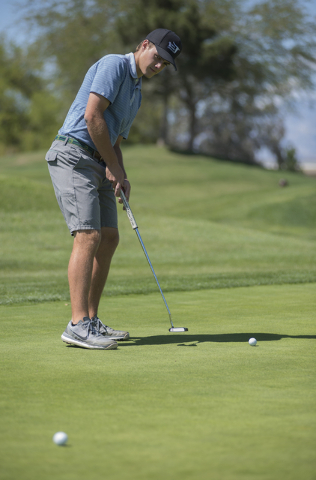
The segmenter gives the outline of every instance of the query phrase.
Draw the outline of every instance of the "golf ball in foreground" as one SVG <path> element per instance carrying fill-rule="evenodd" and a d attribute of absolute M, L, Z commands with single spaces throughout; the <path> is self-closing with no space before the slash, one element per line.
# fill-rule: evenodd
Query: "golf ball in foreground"
<path fill-rule="evenodd" d="M 66 433 L 64 432 L 58 432 L 54 434 L 53 439 L 54 443 L 58 445 L 65 445 L 68 440 L 68 437 Z"/>
<path fill-rule="evenodd" d="M 251 346 L 255 346 L 257 344 L 257 340 L 255 338 L 251 338 L 249 339 L 249 343 Z"/>

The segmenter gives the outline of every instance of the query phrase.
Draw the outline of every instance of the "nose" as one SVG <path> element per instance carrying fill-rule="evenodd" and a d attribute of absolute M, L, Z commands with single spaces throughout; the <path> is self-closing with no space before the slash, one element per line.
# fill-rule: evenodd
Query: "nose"
<path fill-rule="evenodd" d="M 158 70 L 161 70 L 165 65 L 164 66 L 163 62 L 159 62 L 155 64 L 155 68 Z"/>

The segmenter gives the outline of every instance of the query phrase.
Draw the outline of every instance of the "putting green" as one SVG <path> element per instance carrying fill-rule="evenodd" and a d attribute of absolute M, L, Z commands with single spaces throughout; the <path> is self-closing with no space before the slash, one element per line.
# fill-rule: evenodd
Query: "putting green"
<path fill-rule="evenodd" d="M 117 296 L 102 299 L 99 317 L 108 319 L 110 326 L 129 329 L 132 340 L 120 343 L 117 351 L 93 351 L 67 346 L 59 338 L 70 316 L 70 306 L 62 302 L 8 306 L 0 307 L 2 322 L 0 403 L 1 407 L 1 479 L 51 479 L 74 480 L 107 478 L 113 480 L 209 479 L 222 480 L 266 479 L 311 480 L 315 478 L 316 459 L 315 424 L 315 316 L 316 284 L 294 284 L 168 293 L 167 297 L 175 326 L 187 326 L 190 332 L 184 334 L 169 334 L 168 316 L 159 293 L 144 295 Z M 69 435 L 68 447 L 58 447 L 52 443 L 52 435 L 61 429 Z M 256 347 L 248 346 L 248 339 L 253 336 L 259 341 Z"/>

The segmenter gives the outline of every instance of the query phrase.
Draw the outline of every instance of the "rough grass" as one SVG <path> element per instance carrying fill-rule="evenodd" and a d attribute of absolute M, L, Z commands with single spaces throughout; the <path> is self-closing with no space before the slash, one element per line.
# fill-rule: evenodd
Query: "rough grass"
<path fill-rule="evenodd" d="M 316 221 L 316 180 L 302 175 L 287 174 L 288 188 L 279 188 L 280 173 L 198 157 L 189 157 L 153 147 L 133 147 L 124 150 L 125 162 L 132 185 L 131 207 L 138 223 L 140 232 L 163 289 L 167 291 L 186 291 L 209 288 L 222 288 L 252 285 L 314 282 L 316 278 L 315 255 Z M 72 242 L 54 196 L 43 153 L 0 158 L 0 219 L 2 227 L 0 231 L 0 303 L 5 304 L 59 300 L 68 300 L 67 268 Z M 157 288 L 135 234 L 131 228 L 124 211 L 120 210 L 119 218 L 121 237 L 120 245 L 115 256 L 106 290 L 107 295 L 154 292 Z"/>

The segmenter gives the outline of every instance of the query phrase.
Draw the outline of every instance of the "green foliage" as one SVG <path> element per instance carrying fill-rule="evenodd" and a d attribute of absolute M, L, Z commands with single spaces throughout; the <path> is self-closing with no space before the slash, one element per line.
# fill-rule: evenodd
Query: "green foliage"
<path fill-rule="evenodd" d="M 29 2 L 26 15 L 29 22 L 40 28 L 42 33 L 36 42 L 39 55 L 44 60 L 49 59 L 55 66 L 54 76 L 56 88 L 63 96 L 66 102 L 70 103 L 76 94 L 88 69 L 93 64 L 103 56 L 110 53 L 121 53 L 118 39 L 113 24 L 114 20 L 124 9 L 124 1 L 116 2 L 101 0 L 86 1 L 78 0 L 62 0 L 56 1 L 52 0 L 43 4 L 36 1 Z"/>
<path fill-rule="evenodd" d="M 28 113 L 28 126 L 21 133 L 21 138 L 22 150 L 27 151 L 32 151 L 47 148 L 51 143 L 63 121 L 61 118 L 61 102 L 56 99 L 56 96 L 49 91 L 42 91 L 33 92 Z"/>
<path fill-rule="evenodd" d="M 118 17 L 116 24 L 118 32 L 124 43 L 129 46 L 145 38 L 148 32 L 157 28 L 165 27 L 174 31 L 180 36 L 183 46 L 182 54 L 177 58 L 178 76 L 167 71 L 155 78 L 153 87 L 144 88 L 145 94 L 153 88 L 155 93 L 162 97 L 161 104 L 168 110 L 171 95 L 178 97 L 191 114 L 188 124 L 190 143 L 188 147 L 192 151 L 194 138 L 196 134 L 196 106 L 199 99 L 206 96 L 208 92 L 206 84 L 209 78 L 227 80 L 232 78 L 233 68 L 233 57 L 236 52 L 236 47 L 232 38 L 224 34 L 219 36 L 220 27 L 228 21 L 223 19 L 222 11 L 217 12 L 217 25 L 212 21 L 203 7 L 207 2 L 172 0 L 166 2 L 141 0 L 131 4 L 122 15 Z M 169 129 L 167 125 L 163 130 L 164 134 L 162 139 L 166 144 L 175 142 L 168 133 Z M 140 26 L 138 20 L 141 15 L 144 19 Z M 164 116 L 166 123 L 169 115 L 165 111 Z M 157 128 L 157 138 L 161 129 Z"/>
<path fill-rule="evenodd" d="M 300 171 L 300 169 L 298 159 L 296 153 L 296 149 L 292 147 L 285 149 L 283 156 L 282 162 L 280 163 L 279 168 L 282 170 L 286 170 L 294 172 Z"/>
<path fill-rule="evenodd" d="M 234 58 L 234 80 L 218 86 L 214 85 L 212 94 L 206 99 L 198 130 L 198 148 L 210 154 L 238 160 L 244 158 L 245 163 L 255 163 L 256 153 L 262 147 L 268 148 L 275 156 L 278 163 L 283 162 L 281 142 L 284 135 L 283 119 L 279 115 L 276 97 L 286 103 L 293 89 L 312 89 L 312 65 L 315 61 L 314 50 L 315 26 L 309 19 L 301 4 L 295 1 L 281 2 L 277 0 L 259 3 L 242 14 L 238 10 L 229 28 L 231 32 L 238 50 Z"/>
<path fill-rule="evenodd" d="M 130 45 L 133 41 L 142 40 L 150 31 L 163 26 L 175 31 L 181 38 L 183 46 L 183 50 L 177 61 L 179 67 L 180 77 L 187 79 L 189 73 L 195 77 L 204 80 L 212 71 L 212 76 L 223 78 L 227 77 L 234 49 L 233 42 L 227 38 L 217 39 L 214 44 L 212 41 L 218 32 L 219 25 L 215 26 L 213 22 L 208 22 L 197 1 L 171 0 L 163 2 L 157 0 L 149 2 L 145 0 L 140 0 L 131 4 L 130 8 L 125 11 L 123 15 L 118 17 L 116 25 L 120 36 L 125 44 Z M 140 26 L 138 20 L 141 15 L 145 18 Z"/>
<path fill-rule="evenodd" d="M 183 148 L 184 138 L 188 138 L 186 149 L 190 151 L 194 150 L 247 163 L 256 163 L 256 152 L 263 147 L 270 149 L 277 157 L 284 131 L 275 101 L 276 96 L 286 98 L 294 88 L 312 88 L 312 65 L 315 61 L 314 50 L 315 25 L 309 21 L 303 7 L 298 2 L 290 0 L 282 3 L 278 0 L 259 3 L 252 7 L 243 2 L 193 1 L 189 2 L 173 1 L 163 2 L 142 0 L 131 4 L 129 9 L 117 20 L 118 32 L 128 46 L 133 38 L 139 39 L 141 33 L 145 36 L 146 32 L 163 25 L 176 31 L 183 40 L 183 51 L 178 59 L 179 75 L 173 75 L 164 72 L 155 82 L 156 92 L 168 99 L 165 103 L 165 119 L 174 118 L 164 130 L 164 142 Z M 141 27 L 138 21 L 141 11 L 145 18 Z M 170 95 L 178 97 L 181 102 L 173 102 Z"/>
<path fill-rule="evenodd" d="M 34 53 L 33 47 L 28 50 L 24 50 L 12 44 L 8 44 L 4 39 L 0 39 L 0 126 L 0 152 L 4 153 L 7 150 L 33 150 L 47 146 L 55 134 L 59 124 L 60 112 L 60 104 L 56 97 L 48 88 L 42 76 L 41 65 L 38 58 Z"/>
<path fill-rule="evenodd" d="M 136 119 L 131 141 L 153 142 L 158 139 L 177 148 L 193 150 L 248 163 L 256 163 L 256 153 L 263 147 L 269 148 L 279 161 L 284 130 L 278 108 L 279 100 L 288 101 L 293 90 L 312 88 L 312 77 L 315 60 L 315 24 L 310 20 L 304 7 L 299 0 L 270 0 L 251 4 L 243 0 L 188 0 L 142 0 L 113 2 L 109 0 L 48 0 L 44 2 L 29 0 L 26 4 L 25 19 L 40 32 L 35 46 L 37 55 L 51 69 L 54 92 L 62 100 L 61 117 L 65 115 L 89 67 L 105 54 L 133 51 L 150 30 L 161 27 L 171 28 L 181 36 L 184 48 L 178 60 L 179 72 L 165 71 L 156 78 L 143 84 L 144 96 L 142 112 Z"/>

